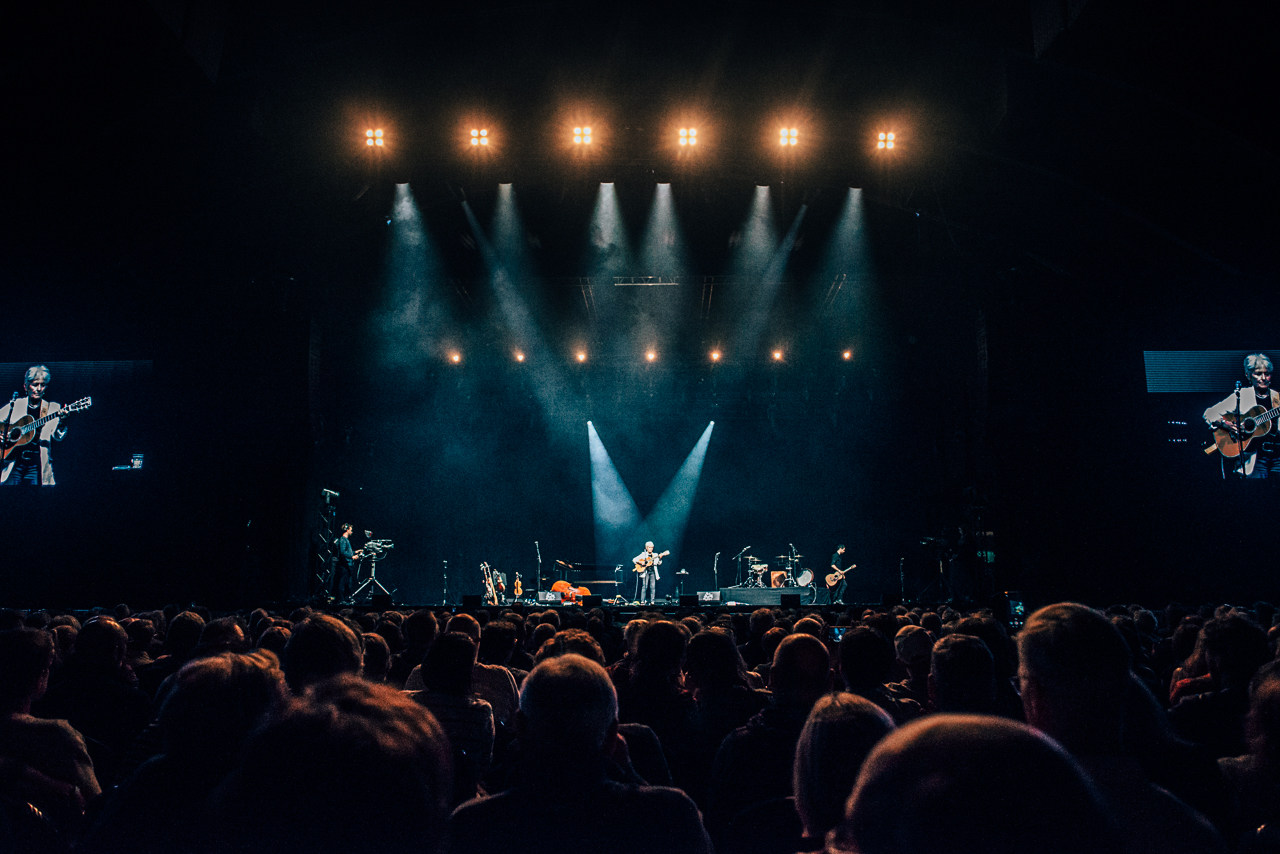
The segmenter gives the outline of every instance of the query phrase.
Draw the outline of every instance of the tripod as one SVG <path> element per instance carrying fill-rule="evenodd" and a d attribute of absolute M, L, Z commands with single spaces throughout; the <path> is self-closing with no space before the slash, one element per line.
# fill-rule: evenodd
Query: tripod
<path fill-rule="evenodd" d="M 374 554 L 370 564 L 370 575 L 352 594 L 350 598 L 353 602 L 366 592 L 369 600 L 375 595 L 374 587 L 384 595 L 390 596 L 391 592 L 378 581 L 376 576 L 378 564 L 382 556 L 381 554 Z"/>

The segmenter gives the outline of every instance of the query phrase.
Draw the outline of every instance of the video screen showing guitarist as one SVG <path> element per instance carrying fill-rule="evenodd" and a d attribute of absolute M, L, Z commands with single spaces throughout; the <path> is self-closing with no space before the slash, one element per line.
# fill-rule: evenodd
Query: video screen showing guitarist
<path fill-rule="evenodd" d="M 1244 358 L 1244 370 L 1251 386 L 1239 390 L 1238 404 L 1240 417 L 1237 421 L 1237 394 L 1233 393 L 1204 412 L 1204 420 L 1215 433 L 1215 440 L 1225 462 L 1230 460 L 1237 475 L 1242 467 L 1246 478 L 1280 478 L 1280 441 L 1278 441 L 1274 410 L 1280 407 L 1280 394 L 1271 389 L 1273 363 L 1264 353 L 1254 353 Z"/>
<path fill-rule="evenodd" d="M 44 365 L 35 365 L 26 370 L 23 386 L 27 397 L 14 399 L 0 409 L 0 427 L 4 430 L 2 443 L 4 458 L 3 468 L 0 472 L 0 485 L 54 486 L 56 482 L 51 462 L 51 442 L 64 440 L 67 432 L 64 419 L 70 413 L 59 404 L 48 400 L 44 397 L 52 378 L 50 370 Z M 21 430 L 25 426 L 32 428 L 26 431 Z"/>
<path fill-rule="evenodd" d="M 654 542 L 645 542 L 645 550 L 633 558 L 633 568 L 640 576 L 641 589 L 638 601 L 644 604 L 654 604 L 656 596 L 656 585 L 660 577 L 657 567 L 669 552 L 654 554 Z"/>

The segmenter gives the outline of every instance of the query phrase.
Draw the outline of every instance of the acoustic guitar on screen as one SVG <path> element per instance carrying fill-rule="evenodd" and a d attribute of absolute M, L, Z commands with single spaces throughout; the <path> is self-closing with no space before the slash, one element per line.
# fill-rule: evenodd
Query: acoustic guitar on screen
<path fill-rule="evenodd" d="M 50 421 L 64 415 L 80 411 L 89 408 L 92 404 L 91 397 L 86 397 L 38 419 L 34 419 L 29 415 L 25 415 L 10 425 L 2 440 L 3 450 L 0 458 L 7 459 L 15 449 L 27 444 L 37 437 L 41 428 Z"/>
<path fill-rule="evenodd" d="M 1280 407 L 1269 410 L 1259 404 L 1242 413 L 1239 425 L 1239 435 L 1224 427 L 1213 429 L 1215 446 L 1204 449 L 1206 453 L 1220 452 L 1225 458 L 1235 458 L 1248 448 L 1252 440 L 1269 434 L 1273 427 L 1274 418 L 1280 417 Z M 1233 413 L 1221 417 L 1224 422 L 1237 423 Z"/>

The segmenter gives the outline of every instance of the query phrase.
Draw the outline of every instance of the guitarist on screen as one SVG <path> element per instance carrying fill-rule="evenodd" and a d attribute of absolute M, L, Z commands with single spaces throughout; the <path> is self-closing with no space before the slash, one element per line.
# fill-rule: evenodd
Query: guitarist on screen
<path fill-rule="evenodd" d="M 50 458 L 50 442 L 64 440 L 67 431 L 64 422 L 67 413 L 63 412 L 41 426 L 35 440 L 15 446 L 7 439 L 3 441 L 4 461 L 0 476 L 0 485 L 54 486 L 55 480 Z M 12 426 L 28 415 L 35 420 L 62 412 L 63 408 L 60 404 L 43 399 L 52 377 L 49 369 L 42 364 L 27 369 L 24 379 L 25 398 L 18 398 L 0 408 L 0 426 L 7 433 Z"/>
<path fill-rule="evenodd" d="M 1224 458 L 1233 457 L 1233 470 L 1238 473 L 1242 462 L 1245 478 L 1280 477 L 1280 442 L 1276 439 L 1280 431 L 1280 424 L 1273 420 L 1257 423 L 1255 429 L 1249 430 L 1251 424 L 1246 423 L 1243 433 L 1237 426 L 1237 396 L 1235 392 L 1222 401 L 1206 410 L 1203 417 L 1210 428 L 1215 430 L 1216 440 Z M 1251 386 L 1239 390 L 1239 409 L 1244 421 L 1248 422 L 1280 406 L 1280 394 L 1271 389 L 1273 363 L 1264 353 L 1254 353 L 1244 359 L 1244 369 Z"/>
<path fill-rule="evenodd" d="M 657 567 L 669 552 L 665 551 L 658 554 L 654 554 L 654 543 L 650 541 L 645 543 L 645 550 L 633 558 L 633 570 L 640 574 L 641 588 L 640 602 L 644 604 L 653 604 L 656 597 L 656 584 L 660 577 Z"/>

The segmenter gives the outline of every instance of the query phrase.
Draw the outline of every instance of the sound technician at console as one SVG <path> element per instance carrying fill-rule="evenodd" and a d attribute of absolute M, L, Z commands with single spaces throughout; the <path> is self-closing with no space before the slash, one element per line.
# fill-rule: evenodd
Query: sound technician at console
<path fill-rule="evenodd" d="M 0 472 L 0 485 L 54 486 L 56 482 L 51 464 L 50 450 L 51 442 L 64 440 L 67 431 L 64 423 L 67 412 L 41 426 L 35 440 L 7 449 L 3 468 Z M 6 429 L 26 416 L 36 420 L 63 411 L 61 404 L 43 399 L 52 377 L 49 369 L 42 364 L 27 369 L 24 379 L 25 398 L 19 398 L 0 408 L 0 428 Z"/>

